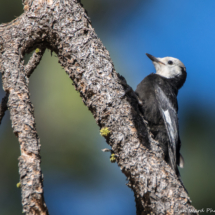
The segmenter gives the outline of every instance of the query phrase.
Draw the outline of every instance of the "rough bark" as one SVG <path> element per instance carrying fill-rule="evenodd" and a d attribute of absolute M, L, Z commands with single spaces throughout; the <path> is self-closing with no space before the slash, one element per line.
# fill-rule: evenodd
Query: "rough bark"
<path fill-rule="evenodd" d="M 27 66 L 24 65 L 23 56 L 40 46 L 41 55 L 46 47 L 57 54 L 59 61 L 73 82 L 83 100 L 84 104 L 88 106 L 100 128 L 108 128 L 110 133 L 106 138 L 107 143 L 112 147 L 113 152 L 117 155 L 116 160 L 121 170 L 127 177 L 129 186 L 134 191 L 137 215 L 150 214 L 196 214 L 195 208 L 192 206 L 189 198 L 174 172 L 163 159 L 163 154 L 157 142 L 153 140 L 148 131 L 147 124 L 140 113 L 136 96 L 123 77 L 116 73 L 109 54 L 96 34 L 84 9 L 78 0 L 23 0 L 25 13 L 10 23 L 0 25 L 0 67 L 2 75 L 3 88 L 9 95 L 8 104 L 13 130 L 20 143 L 21 155 L 19 159 L 19 168 L 22 197 L 23 211 L 27 214 L 48 214 L 43 195 L 42 175 L 40 165 L 40 142 L 36 131 L 33 106 L 30 100 L 28 85 L 29 77 L 42 57 L 33 55 Z"/>

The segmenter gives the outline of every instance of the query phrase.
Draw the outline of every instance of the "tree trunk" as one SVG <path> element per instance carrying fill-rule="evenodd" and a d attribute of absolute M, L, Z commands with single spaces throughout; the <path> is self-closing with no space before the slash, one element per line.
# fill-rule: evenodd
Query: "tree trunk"
<path fill-rule="evenodd" d="M 119 167 L 128 179 L 128 186 L 134 191 L 137 215 L 150 214 L 197 214 L 197 213 L 183 187 L 178 180 L 174 172 L 163 159 L 163 153 L 157 142 L 151 137 L 148 127 L 139 109 L 138 100 L 133 91 L 127 84 L 125 79 L 116 72 L 108 52 L 105 48 L 92 27 L 90 20 L 79 0 L 23 0 L 25 13 L 10 23 L 0 25 L 0 67 L 2 75 L 3 87 L 8 96 L 7 106 L 10 112 L 13 130 L 20 144 L 21 154 L 19 158 L 19 168 L 22 197 L 23 211 L 27 214 L 48 214 L 48 210 L 44 201 L 40 154 L 40 144 L 35 125 L 34 110 L 30 100 L 28 85 L 30 76 L 40 61 L 45 49 L 49 49 L 57 54 L 60 63 L 72 80 L 84 103 L 92 113 L 100 128 L 107 131 L 104 136 L 112 149 Z M 27 65 L 24 65 L 24 55 L 36 49 Z"/>

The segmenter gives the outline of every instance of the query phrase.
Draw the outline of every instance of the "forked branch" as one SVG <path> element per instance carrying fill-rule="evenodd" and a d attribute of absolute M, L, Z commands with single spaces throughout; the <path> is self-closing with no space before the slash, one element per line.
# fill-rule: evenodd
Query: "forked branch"
<path fill-rule="evenodd" d="M 127 84 L 124 78 L 116 73 L 111 59 L 108 52 L 105 48 L 92 27 L 89 18 L 78 0 L 63 1 L 57 0 L 24 0 L 24 7 L 25 11 L 21 16 L 11 23 L 0 26 L 3 47 L 0 54 L 2 78 L 4 91 L 9 92 L 8 106 L 14 132 L 18 138 L 21 150 L 19 161 L 20 183 L 21 181 L 23 211 L 27 214 L 48 214 L 43 195 L 42 177 L 40 165 L 40 145 L 35 125 L 34 111 L 30 101 L 28 85 L 28 77 L 32 71 L 31 63 L 27 66 L 23 65 L 23 55 L 33 49 L 39 44 L 50 49 L 56 53 L 60 62 L 73 82 L 84 102 L 92 113 L 100 128 L 107 128 L 110 132 L 105 138 L 116 156 L 117 163 L 122 171 L 127 177 L 129 186 L 134 191 L 138 215 L 149 214 L 188 214 L 196 210 L 191 204 L 189 198 L 177 178 L 174 172 L 163 159 L 163 155 L 158 143 L 151 138 L 138 106 L 138 101 L 133 91 Z M 32 61 L 34 66 L 38 62 L 37 57 L 33 56 Z"/>

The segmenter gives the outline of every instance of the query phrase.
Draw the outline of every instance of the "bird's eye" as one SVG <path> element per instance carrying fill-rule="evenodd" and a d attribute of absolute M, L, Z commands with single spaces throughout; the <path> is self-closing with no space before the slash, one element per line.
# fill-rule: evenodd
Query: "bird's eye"
<path fill-rule="evenodd" d="M 169 60 L 171 61 L 168 61 L 168 64 L 171 65 L 173 64 L 173 61 Z"/>

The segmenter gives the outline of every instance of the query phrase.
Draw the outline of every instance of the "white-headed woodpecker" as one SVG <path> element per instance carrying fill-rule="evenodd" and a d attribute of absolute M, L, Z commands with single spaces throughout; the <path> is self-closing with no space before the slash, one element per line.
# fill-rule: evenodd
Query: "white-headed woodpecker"
<path fill-rule="evenodd" d="M 157 58 L 149 54 L 145 54 L 152 60 L 156 70 L 155 74 L 153 73 L 144 78 L 137 87 L 136 91 L 135 91 L 141 102 L 140 107 L 145 119 L 148 123 L 150 130 L 150 132 L 154 135 L 154 139 L 158 141 L 160 145 L 164 152 L 164 158 L 176 173 L 179 178 L 180 174 L 177 165 L 183 168 L 183 158 L 180 153 L 181 142 L 179 136 L 178 115 L 177 117 L 178 110 L 178 106 L 177 97 L 178 91 L 183 85 L 186 79 L 187 74 L 186 69 L 183 63 L 179 60 L 175 58 L 171 57 Z"/>

